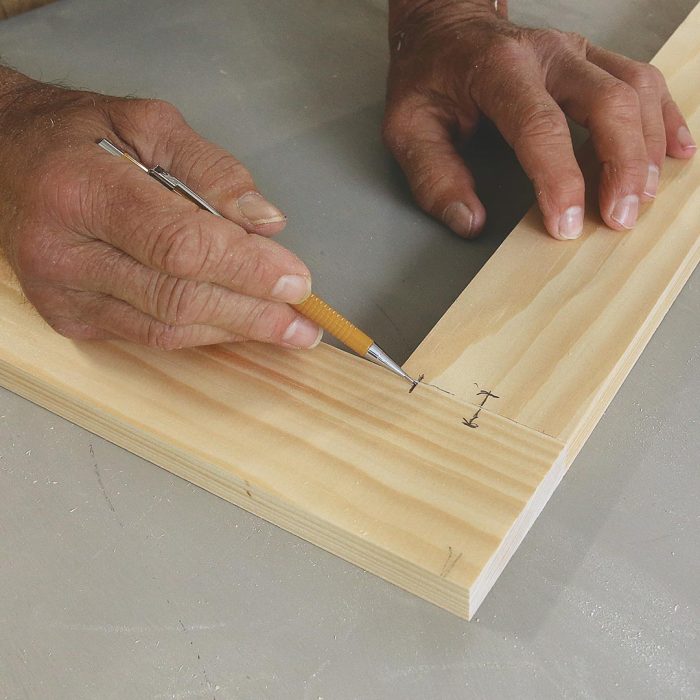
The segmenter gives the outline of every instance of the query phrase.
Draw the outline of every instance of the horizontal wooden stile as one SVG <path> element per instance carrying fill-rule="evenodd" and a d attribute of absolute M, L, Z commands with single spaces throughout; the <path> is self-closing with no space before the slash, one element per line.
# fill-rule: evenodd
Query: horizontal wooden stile
<path fill-rule="evenodd" d="M 464 617 L 474 612 L 485 591 L 480 581 L 504 565 L 496 557 L 505 535 L 520 521 L 523 536 L 536 515 L 525 510 L 549 473 L 556 482 L 562 445 L 557 441 L 482 409 L 476 430 L 463 425 L 480 407 L 459 401 L 434 388 L 422 386 L 410 394 L 402 380 L 380 368 L 327 345 L 307 354 L 254 345 L 220 347 L 164 353 L 124 343 L 75 343 L 56 334 L 28 307 L 6 267 L 0 278 L 0 316 L 4 321 L 0 345 L 0 380 L 4 386 L 155 463 Z"/>
<path fill-rule="evenodd" d="M 324 345 L 311 352 L 293 352 L 255 344 L 215 347 L 167 353 L 118 342 L 74 343 L 54 333 L 25 301 L 8 267 L 0 263 L 0 384 L 196 484 L 463 617 L 471 617 L 536 518 L 698 260 L 700 219 L 700 158 L 691 163 L 668 162 L 659 198 L 632 234 L 616 234 L 591 220 L 581 241 L 562 243 L 547 238 L 534 211 L 521 223 L 411 357 L 407 366 L 413 374 L 426 373 L 426 382 L 410 394 L 402 380 L 368 362 Z M 658 58 L 694 130 L 700 134 L 698 41 L 700 8 L 694 11 Z M 475 383 L 499 396 L 479 395 Z"/>

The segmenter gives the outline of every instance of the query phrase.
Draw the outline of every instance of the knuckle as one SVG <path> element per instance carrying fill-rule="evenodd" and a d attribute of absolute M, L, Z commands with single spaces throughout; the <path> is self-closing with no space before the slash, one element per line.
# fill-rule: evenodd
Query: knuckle
<path fill-rule="evenodd" d="M 172 290 L 169 296 L 168 313 L 167 317 L 168 322 L 174 325 L 181 325 L 185 324 L 196 323 L 199 318 L 201 311 L 201 307 L 198 302 L 198 293 L 199 283 L 186 280 L 178 280 L 172 286 Z"/>
<path fill-rule="evenodd" d="M 179 219 L 164 226 L 154 234 L 149 257 L 157 268 L 177 277 L 195 277 L 206 272 L 211 263 L 212 250 L 211 239 L 200 222 Z"/>
<path fill-rule="evenodd" d="M 627 80 L 628 83 L 639 92 L 644 92 L 655 91 L 659 88 L 663 81 L 663 77 L 658 69 L 648 64 L 634 62 L 629 69 Z"/>
<path fill-rule="evenodd" d="M 664 154 L 666 149 L 667 141 L 663 122 L 652 125 L 645 125 L 643 133 L 645 142 L 648 149 L 656 149 L 661 151 L 661 154 Z"/>
<path fill-rule="evenodd" d="M 568 168 L 556 173 L 556 177 L 546 179 L 546 186 L 554 197 L 566 197 L 574 195 L 580 195 L 583 191 L 585 187 L 585 182 L 581 171 L 577 168 Z"/>
<path fill-rule="evenodd" d="M 657 66 L 650 64 L 645 64 L 647 67 L 647 72 L 652 76 L 656 83 L 658 87 L 666 87 L 666 79 L 663 73 Z"/>
<path fill-rule="evenodd" d="M 278 276 L 276 266 L 267 252 L 256 245 L 258 242 L 251 239 L 244 239 L 244 243 L 231 257 L 232 268 L 230 278 L 233 285 L 242 290 L 248 290 L 253 293 L 269 289 L 272 283 Z"/>
<path fill-rule="evenodd" d="M 583 35 L 576 32 L 565 32 L 565 41 L 568 48 L 573 49 L 582 56 L 585 56 L 589 46 L 589 40 Z"/>
<path fill-rule="evenodd" d="M 150 294 L 153 301 L 145 308 L 153 308 L 157 318 L 168 324 L 176 326 L 198 323 L 207 304 L 206 285 L 193 281 L 164 275 L 160 275 L 157 279 L 154 290 Z"/>
<path fill-rule="evenodd" d="M 272 277 L 272 269 L 265 256 L 257 254 L 247 258 L 245 281 L 255 289 L 266 288 L 268 280 Z"/>
<path fill-rule="evenodd" d="M 618 112 L 629 113 L 634 112 L 639 110 L 639 98 L 637 92 L 631 85 L 616 79 L 612 79 L 605 82 L 601 87 L 599 91 L 599 97 L 601 108 L 613 110 Z"/>
<path fill-rule="evenodd" d="M 558 207 L 560 202 L 575 200 L 583 195 L 585 186 L 581 172 L 576 169 L 572 169 L 558 172 L 553 177 L 548 173 L 535 176 L 532 180 L 538 202 L 547 207 Z"/>
<path fill-rule="evenodd" d="M 168 351 L 177 349 L 181 347 L 183 338 L 182 331 L 180 327 L 158 321 L 154 319 L 148 321 L 145 331 L 145 344 L 149 347 Z"/>
<path fill-rule="evenodd" d="M 561 111 L 554 107 L 538 105 L 533 105 L 522 111 L 520 118 L 516 138 L 516 142 L 523 139 L 530 140 L 541 140 L 545 139 L 550 140 L 553 134 L 560 134 L 567 129 L 565 117 Z"/>
<path fill-rule="evenodd" d="M 226 153 L 222 153 L 217 156 L 210 156 L 205 158 L 205 162 L 201 170 L 200 181 L 207 184 L 205 185 L 213 189 L 237 192 L 249 191 L 254 189 L 253 179 L 246 167 L 231 155 Z"/>
<path fill-rule="evenodd" d="M 137 100 L 138 105 L 142 111 L 142 117 L 145 125 L 155 130 L 160 129 L 164 126 L 171 126 L 182 121 L 182 116 L 178 108 L 172 104 L 164 100 L 156 99 Z"/>
<path fill-rule="evenodd" d="M 623 161 L 617 162 L 607 162 L 603 164 L 603 169 L 608 178 L 614 180 L 619 183 L 633 183 L 638 184 L 644 182 L 648 171 L 648 163 L 647 159 L 641 158 L 630 158 Z"/>
<path fill-rule="evenodd" d="M 280 342 L 290 322 L 290 310 L 279 304 L 261 301 L 253 306 L 242 319 L 241 332 L 245 337 L 265 342 Z"/>
<path fill-rule="evenodd" d="M 523 55 L 532 49 L 525 41 L 525 34 L 521 31 L 510 35 L 498 34 L 490 39 L 484 48 L 483 55 L 485 62 L 489 65 L 513 65 L 522 59 Z"/>
<path fill-rule="evenodd" d="M 532 43 L 540 45 L 547 45 L 553 48 L 557 48 L 568 45 L 568 34 L 564 31 L 553 28 L 541 29 L 536 29 L 532 30 L 528 33 L 528 37 Z"/>
<path fill-rule="evenodd" d="M 530 44 L 536 47 L 538 55 L 546 62 L 554 60 L 560 60 L 562 55 L 581 57 L 585 57 L 589 46 L 588 40 L 583 36 L 575 32 L 567 32 L 552 28 L 553 29 L 538 29 L 530 30 L 525 34 Z"/>

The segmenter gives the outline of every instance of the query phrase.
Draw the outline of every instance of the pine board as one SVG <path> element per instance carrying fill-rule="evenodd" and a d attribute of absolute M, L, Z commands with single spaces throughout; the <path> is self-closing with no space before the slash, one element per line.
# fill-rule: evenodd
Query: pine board
<path fill-rule="evenodd" d="M 610 231 L 590 211 L 582 239 L 562 244 L 542 235 L 539 214 L 533 209 L 514 230 L 407 361 L 407 372 L 425 372 L 426 379 L 460 396 L 467 396 L 476 382 L 491 389 L 501 398 L 490 407 L 501 415 L 556 438 L 569 446 L 569 458 L 574 458 L 700 259 L 700 157 L 689 162 L 667 159 L 657 200 L 645 210 L 635 230 L 627 234 Z M 665 73 L 672 93 L 688 119 L 692 131 L 700 134 L 700 9 L 699 5 L 653 61 Z"/>
<path fill-rule="evenodd" d="M 525 533 L 564 471 L 561 443 L 482 409 L 475 429 L 462 423 L 479 409 L 425 385 L 409 394 L 403 381 L 382 369 L 327 345 L 307 354 L 257 345 L 223 346 L 166 353 L 120 342 L 74 343 L 54 333 L 23 298 L 6 266 L 0 273 L 0 383 L 19 394 L 206 489 L 464 617 L 471 616 Z"/>

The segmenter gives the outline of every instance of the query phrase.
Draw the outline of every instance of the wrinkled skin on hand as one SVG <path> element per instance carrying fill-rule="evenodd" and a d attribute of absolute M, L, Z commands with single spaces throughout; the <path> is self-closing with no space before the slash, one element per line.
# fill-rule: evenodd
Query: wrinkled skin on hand
<path fill-rule="evenodd" d="M 577 238 L 583 230 L 584 180 L 575 158 L 566 116 L 588 128 L 600 167 L 598 200 L 602 219 L 611 229 L 624 230 L 635 226 L 641 203 L 654 199 L 665 155 L 689 159 L 697 150 L 684 118 L 672 99 L 662 75 L 657 69 L 589 44 L 583 36 L 552 30 L 518 28 L 506 19 L 506 3 L 478 0 L 394 0 L 390 4 L 390 40 L 391 58 L 383 139 L 404 170 L 416 200 L 424 210 L 465 238 L 479 234 L 487 215 L 474 189 L 474 178 L 458 153 L 459 146 L 473 135 L 482 116 L 492 120 L 514 151 L 534 186 L 547 231 L 557 239 Z"/>
<path fill-rule="evenodd" d="M 303 263 L 290 252 L 268 238 L 284 228 L 285 216 L 259 194 L 250 175 L 232 155 L 197 136 L 173 106 L 157 100 L 124 99 L 48 86 L 22 77 L 0 99 L 0 242 L 29 300 L 58 332 L 75 339 L 119 338 L 166 349 L 251 339 L 296 347 L 312 347 L 320 338 L 320 330 L 288 305 L 303 300 L 310 292 L 310 275 Z M 160 164 L 212 203 L 226 218 L 215 217 L 166 189 L 137 167 L 102 150 L 95 143 L 105 137 L 147 165 Z"/>

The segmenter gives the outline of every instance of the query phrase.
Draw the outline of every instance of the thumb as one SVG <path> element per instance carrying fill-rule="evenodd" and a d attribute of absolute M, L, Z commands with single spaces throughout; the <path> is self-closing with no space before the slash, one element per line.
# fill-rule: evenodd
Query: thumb
<path fill-rule="evenodd" d="M 474 178 L 456 149 L 447 122 L 430 109 L 412 107 L 388 110 L 384 123 L 383 132 L 384 141 L 404 172 L 414 197 L 421 208 L 462 237 L 473 238 L 481 232 L 486 219 L 486 212 L 474 189 Z"/>
<path fill-rule="evenodd" d="M 118 103 L 112 116 L 119 136 L 133 145 L 149 166 L 160 165 L 200 195 L 224 216 L 249 232 L 270 236 L 282 231 L 286 223 L 286 217 L 280 209 L 266 199 L 258 190 L 248 170 L 229 152 L 204 139 L 189 126 L 176 108 L 168 103 L 158 100 L 133 100 Z"/>

